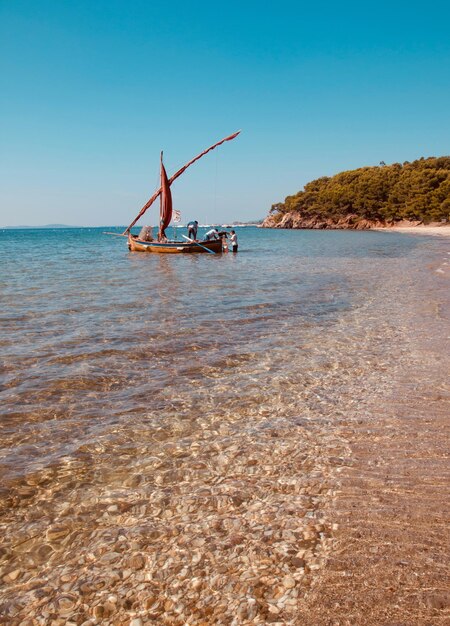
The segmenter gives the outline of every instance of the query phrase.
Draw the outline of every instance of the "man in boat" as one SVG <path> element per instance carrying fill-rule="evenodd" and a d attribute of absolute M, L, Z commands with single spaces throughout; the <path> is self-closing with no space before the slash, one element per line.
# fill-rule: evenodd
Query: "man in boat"
<path fill-rule="evenodd" d="M 205 237 L 205 241 L 210 241 L 214 239 L 219 239 L 219 235 L 218 230 L 217 228 L 214 228 L 212 229 L 206 233 Z"/>
<path fill-rule="evenodd" d="M 190 221 L 187 226 L 188 230 L 188 237 L 194 240 L 198 239 L 197 238 L 198 222 L 199 221 L 195 220 L 194 221 Z"/>
<path fill-rule="evenodd" d="M 230 239 L 232 246 L 232 251 L 233 253 L 237 253 L 238 251 L 238 243 L 237 236 L 234 230 L 231 230 L 230 233 Z"/>
<path fill-rule="evenodd" d="M 164 223 L 164 219 L 161 219 L 160 221 L 160 225 L 158 235 L 158 242 L 162 243 L 166 243 L 168 240 L 165 232 Z"/>

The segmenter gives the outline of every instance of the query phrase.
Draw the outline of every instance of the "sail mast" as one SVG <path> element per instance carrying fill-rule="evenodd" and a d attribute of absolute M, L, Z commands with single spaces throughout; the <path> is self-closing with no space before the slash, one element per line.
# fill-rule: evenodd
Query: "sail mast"
<path fill-rule="evenodd" d="M 237 132 L 221 140 L 202 152 L 191 160 L 174 174 L 167 182 L 169 187 L 188 167 L 212 150 L 225 142 L 233 139 L 238 136 L 241 131 L 237 131 Z M 142 208 L 135 219 L 132 222 L 126 229 L 123 234 L 125 235 L 129 233 L 131 229 L 150 207 L 162 192 L 162 183 L 159 188 Z"/>
<path fill-rule="evenodd" d="M 158 241 L 161 241 L 164 235 L 163 222 L 163 204 L 164 200 L 162 191 L 163 181 L 163 151 L 161 151 L 160 156 L 160 186 L 161 192 L 159 197 L 160 203 L 159 227 L 158 234 Z"/>

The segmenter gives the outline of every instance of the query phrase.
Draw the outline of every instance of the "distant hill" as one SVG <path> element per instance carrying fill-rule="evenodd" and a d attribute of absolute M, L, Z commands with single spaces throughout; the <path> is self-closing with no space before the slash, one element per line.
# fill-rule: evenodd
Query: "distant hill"
<path fill-rule="evenodd" d="M 45 229 L 72 228 L 80 228 L 77 226 L 73 226 L 61 224 L 49 224 L 45 225 L 35 226 L 26 225 L 10 226 L 6 226 L 2 227 L 3 230 L 8 229 Z"/>
<path fill-rule="evenodd" d="M 303 190 L 294 195 L 286 197 L 285 201 L 273 205 L 269 215 L 263 222 L 264 227 L 293 228 L 367 228 L 392 224 L 402 221 L 421 223 L 440 222 L 450 219 L 450 156 L 423 158 L 412 162 L 396 163 L 389 165 L 382 163 L 375 167 L 365 167 L 354 170 L 342 172 L 332 177 L 322 177 L 307 184 Z"/>
<path fill-rule="evenodd" d="M 249 226 L 260 225 L 262 224 L 264 220 L 262 219 L 258 219 L 260 220 L 254 220 L 246 222 L 240 221 L 235 221 L 231 222 L 231 225 L 234 226 Z"/>

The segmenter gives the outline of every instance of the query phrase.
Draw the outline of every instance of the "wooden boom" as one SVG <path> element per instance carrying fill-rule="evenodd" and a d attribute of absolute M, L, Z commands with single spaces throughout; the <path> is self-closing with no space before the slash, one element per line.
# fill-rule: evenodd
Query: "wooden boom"
<path fill-rule="evenodd" d="M 238 131 L 233 134 L 221 140 L 202 152 L 177 171 L 168 181 L 170 186 L 190 165 L 191 165 L 209 152 L 225 142 L 233 139 L 238 136 L 241 131 Z M 159 196 L 161 194 L 162 188 L 160 187 L 142 208 L 137 216 L 122 234 L 127 235 L 130 231 L 130 230 Z"/>

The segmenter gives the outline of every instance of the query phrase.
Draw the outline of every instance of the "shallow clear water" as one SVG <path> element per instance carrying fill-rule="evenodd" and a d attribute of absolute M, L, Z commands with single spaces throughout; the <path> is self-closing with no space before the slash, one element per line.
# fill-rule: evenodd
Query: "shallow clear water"
<path fill-rule="evenodd" d="M 242 623 L 245 619 L 266 623 L 274 609 L 283 623 L 294 624 L 312 573 L 324 562 L 332 538 L 333 519 L 328 519 L 342 466 L 351 464 L 347 432 L 355 423 L 370 426 L 395 393 L 397 415 L 412 409 L 404 399 L 418 382 L 409 365 L 420 364 L 420 383 L 431 399 L 440 396 L 442 384 L 434 375 L 448 297 L 443 276 L 449 266 L 445 239 L 383 232 L 317 231 L 285 231 L 239 228 L 239 254 L 163 256 L 128 252 L 125 239 L 102 235 L 102 229 L 0 231 L 1 362 L 0 399 L 0 575 L 4 584 L 0 604 L 0 617 L 15 625 L 34 615 L 39 625 L 66 618 L 72 623 L 128 623 L 137 615 L 158 624 Z M 419 342 L 437 341 L 438 351 L 418 350 Z"/>
<path fill-rule="evenodd" d="M 390 299 L 405 280 L 413 258 L 421 265 L 438 252 L 441 241 L 391 233 L 336 231 L 281 231 L 242 227 L 238 232 L 240 248 L 238 255 L 149 255 L 127 252 L 126 239 L 104 236 L 101 229 L 29 230 L 1 231 L 0 237 L 2 356 L 1 404 L 2 408 L 0 461 L 3 478 L 7 481 L 75 453 L 78 447 L 112 435 L 118 426 L 139 431 L 139 425 L 198 418 L 200 412 L 205 420 L 236 411 L 242 415 L 264 409 L 289 414 L 291 397 L 305 377 L 323 378 L 321 388 L 325 393 L 330 351 L 336 351 L 346 334 L 345 321 L 348 314 L 363 318 L 379 315 L 378 324 L 385 324 L 383 307 L 396 306 Z M 348 376 L 362 355 L 348 355 Z"/>

